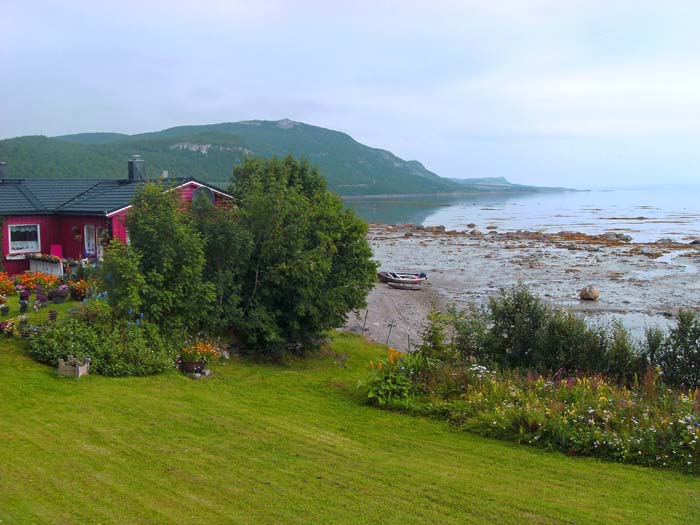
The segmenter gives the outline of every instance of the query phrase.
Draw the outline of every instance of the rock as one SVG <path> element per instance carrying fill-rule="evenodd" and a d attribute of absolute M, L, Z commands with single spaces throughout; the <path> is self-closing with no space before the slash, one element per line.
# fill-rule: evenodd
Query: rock
<path fill-rule="evenodd" d="M 657 240 L 656 239 L 655 244 L 672 244 L 674 243 L 673 239 L 669 238 L 661 238 Z"/>
<path fill-rule="evenodd" d="M 472 223 L 468 223 L 470 224 L 467 224 L 467 228 L 472 229 L 476 228 L 476 224 Z"/>
<path fill-rule="evenodd" d="M 404 237 L 412 237 L 415 235 L 411 232 L 406 232 L 404 235 Z"/>
<path fill-rule="evenodd" d="M 495 225 L 490 225 L 485 228 L 488 230 L 496 230 L 497 228 L 497 226 Z"/>
<path fill-rule="evenodd" d="M 700 245 L 700 239 L 696 239 L 692 241 L 689 243 L 692 245 Z"/>
<path fill-rule="evenodd" d="M 599 291 L 598 286 L 590 285 L 583 288 L 579 291 L 579 296 L 581 300 L 585 300 L 596 301 L 599 299 Z"/>

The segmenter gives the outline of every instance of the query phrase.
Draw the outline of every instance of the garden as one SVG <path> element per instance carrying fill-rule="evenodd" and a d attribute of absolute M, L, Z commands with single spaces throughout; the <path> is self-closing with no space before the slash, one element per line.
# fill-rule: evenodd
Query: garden
<path fill-rule="evenodd" d="M 584 319 L 541 302 L 522 286 L 517 286 L 492 299 L 487 307 L 463 312 L 432 313 L 424 332 L 421 347 L 406 355 L 390 349 L 386 358 L 370 363 L 371 375 L 366 387 L 369 401 L 381 407 L 445 420 L 462 429 L 483 435 L 580 456 L 592 456 L 617 462 L 674 469 L 695 475 L 700 474 L 700 320 L 693 312 L 681 311 L 676 326 L 667 334 L 657 330 L 648 330 L 645 341 L 634 341 L 620 324 L 588 326 Z"/>
<path fill-rule="evenodd" d="M 366 225 L 352 213 L 344 210 L 339 198 L 327 191 L 325 181 L 309 162 L 288 159 L 249 159 L 235 171 L 230 190 L 237 201 L 215 205 L 204 196 L 187 205 L 162 182 L 144 184 L 133 199 L 127 220 L 130 243 L 105 240 L 104 256 L 93 269 L 84 265 L 71 266 L 63 277 L 31 270 L 12 277 L 0 273 L 0 309 L 3 333 L 28 340 L 28 352 L 35 360 L 55 367 L 65 363 L 88 364 L 90 372 L 108 376 L 140 376 L 161 374 L 175 367 L 195 379 L 211 375 L 209 364 L 233 352 L 277 360 L 289 354 L 299 355 L 319 349 L 330 330 L 342 326 L 347 312 L 362 306 L 374 280 L 375 264 L 365 238 Z M 75 303 L 60 316 L 54 310 L 43 323 L 37 315 L 49 303 L 60 304 L 68 300 Z M 35 253 L 31 258 L 42 262 L 61 263 L 59 258 Z"/>

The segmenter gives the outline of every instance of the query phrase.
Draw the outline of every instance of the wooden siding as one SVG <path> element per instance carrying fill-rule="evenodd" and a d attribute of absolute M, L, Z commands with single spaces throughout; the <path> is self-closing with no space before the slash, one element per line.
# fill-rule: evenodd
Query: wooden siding
<path fill-rule="evenodd" d="M 30 216 L 8 217 L 3 224 L 3 240 L 2 251 L 3 265 L 6 271 L 12 275 L 29 269 L 29 261 L 25 259 L 8 260 L 9 250 L 9 226 L 15 224 L 39 224 L 40 248 L 41 253 L 51 254 L 51 245 L 61 245 L 64 258 L 81 259 L 84 255 L 84 225 L 89 224 L 94 225 L 97 233 L 98 228 L 108 228 L 109 222 L 103 217 L 39 215 L 37 216 Z M 81 239 L 77 239 L 73 231 L 74 226 L 79 229 Z"/>
<path fill-rule="evenodd" d="M 11 260 L 7 260 L 7 256 L 10 254 L 9 225 L 34 224 L 39 225 L 39 234 L 40 246 L 42 253 L 49 253 L 50 245 L 57 244 L 58 236 L 55 217 L 48 215 L 31 216 L 7 217 L 3 224 L 2 245 L 3 265 L 6 271 L 12 275 L 29 269 L 29 263 L 27 259 Z"/>
<path fill-rule="evenodd" d="M 111 217 L 112 223 L 112 237 L 119 240 L 126 245 L 127 239 L 127 235 L 125 223 L 128 209 L 124 211 Z"/>

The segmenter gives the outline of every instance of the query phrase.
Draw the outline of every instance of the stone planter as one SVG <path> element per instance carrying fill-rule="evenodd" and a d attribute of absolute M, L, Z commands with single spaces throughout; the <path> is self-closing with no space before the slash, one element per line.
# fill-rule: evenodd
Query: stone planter
<path fill-rule="evenodd" d="M 66 298 L 61 296 L 57 296 L 52 298 L 52 302 L 55 304 L 60 304 L 64 303 Z"/>
<path fill-rule="evenodd" d="M 207 363 L 203 361 L 196 362 L 192 362 L 182 361 L 180 364 L 180 369 L 183 373 L 190 374 L 203 374 L 206 368 Z"/>
<path fill-rule="evenodd" d="M 59 359 L 57 372 L 59 376 L 78 378 L 82 376 L 89 375 L 90 358 L 85 358 L 81 364 L 72 356 L 68 356 L 67 360 Z"/>

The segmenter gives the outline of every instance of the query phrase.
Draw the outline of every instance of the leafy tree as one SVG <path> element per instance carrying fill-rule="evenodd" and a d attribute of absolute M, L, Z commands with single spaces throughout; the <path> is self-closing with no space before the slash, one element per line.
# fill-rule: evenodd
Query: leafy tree
<path fill-rule="evenodd" d="M 207 278 L 216 284 L 219 295 L 218 311 L 221 317 L 234 332 L 242 346 L 257 353 L 280 355 L 287 349 L 300 350 L 314 345 L 327 330 L 343 325 L 347 312 L 363 306 L 368 292 L 374 284 L 376 266 L 371 260 L 371 251 L 366 241 L 366 224 L 344 208 L 339 198 L 326 190 L 326 185 L 318 170 L 307 162 L 288 157 L 282 160 L 249 159 L 235 169 L 230 191 L 238 198 L 238 208 L 220 209 L 214 216 L 195 212 L 196 222 L 206 241 L 209 273 Z M 236 254 L 218 254 L 230 241 L 229 250 L 237 250 Z"/>
<path fill-rule="evenodd" d="M 141 293 L 145 286 L 145 280 L 140 270 L 141 255 L 134 249 L 126 246 L 117 239 L 111 241 L 109 247 L 105 250 L 104 259 L 100 266 L 98 276 L 103 288 L 107 293 L 107 299 L 116 317 L 124 319 L 130 317 L 135 313 L 139 313 L 142 302 Z"/>
<path fill-rule="evenodd" d="M 167 191 L 161 184 L 147 183 L 137 192 L 127 219 L 132 248 L 140 255 L 139 268 L 144 278 L 144 284 L 141 293 L 142 309 L 148 320 L 170 330 L 181 329 L 191 331 L 201 329 L 207 325 L 213 301 L 212 285 L 204 281 L 203 274 L 205 263 L 203 239 L 187 219 L 187 214 L 182 211 L 183 205 L 177 193 Z"/>
<path fill-rule="evenodd" d="M 242 226 L 240 212 L 236 207 L 225 204 L 215 206 L 204 196 L 193 201 L 193 224 L 204 237 L 205 268 L 204 272 L 205 278 L 214 287 L 215 299 L 215 307 L 212 316 L 212 328 L 231 334 L 235 334 L 235 328 L 241 321 L 243 315 L 241 305 L 241 289 L 252 248 L 252 234 Z"/>

